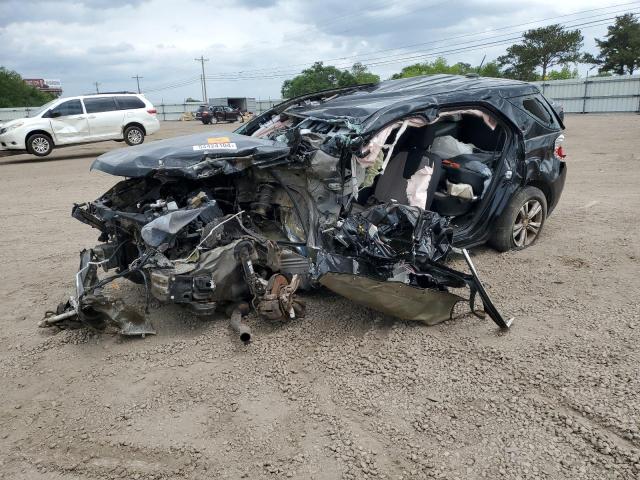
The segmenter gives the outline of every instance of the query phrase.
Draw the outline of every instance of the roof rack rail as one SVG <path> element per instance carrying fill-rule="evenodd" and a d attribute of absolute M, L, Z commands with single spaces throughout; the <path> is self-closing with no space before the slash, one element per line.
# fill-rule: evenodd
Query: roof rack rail
<path fill-rule="evenodd" d="M 84 96 L 93 96 L 97 95 L 114 94 L 137 94 L 137 92 L 125 91 L 109 91 L 111 92 L 88 93 L 81 95 Z"/>

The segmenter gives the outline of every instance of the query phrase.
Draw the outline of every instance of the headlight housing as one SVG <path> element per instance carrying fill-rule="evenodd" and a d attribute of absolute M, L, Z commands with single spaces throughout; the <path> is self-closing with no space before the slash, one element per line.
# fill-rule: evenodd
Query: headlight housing
<path fill-rule="evenodd" d="M 20 127 L 24 125 L 24 122 L 18 122 L 18 123 L 7 126 L 0 129 L 0 134 L 3 134 Z"/>

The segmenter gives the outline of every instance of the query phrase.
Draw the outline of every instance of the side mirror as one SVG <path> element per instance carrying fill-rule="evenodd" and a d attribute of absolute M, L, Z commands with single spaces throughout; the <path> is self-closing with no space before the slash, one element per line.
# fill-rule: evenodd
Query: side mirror
<path fill-rule="evenodd" d="M 50 110 L 47 116 L 50 118 L 57 118 L 61 116 L 62 116 L 60 111 L 56 111 Z"/>

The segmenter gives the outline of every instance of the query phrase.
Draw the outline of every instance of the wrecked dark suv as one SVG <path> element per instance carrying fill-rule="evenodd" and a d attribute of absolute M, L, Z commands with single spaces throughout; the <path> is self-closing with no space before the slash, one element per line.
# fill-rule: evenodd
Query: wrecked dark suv
<path fill-rule="evenodd" d="M 509 80 L 436 75 L 333 90 L 292 99 L 251 120 L 233 133 L 207 133 L 174 138 L 103 154 L 91 167 L 124 179 L 95 201 L 74 206 L 72 216 L 100 231 L 99 245 L 82 252 L 74 296 L 45 319 L 41 325 L 87 325 L 99 329 L 113 327 L 128 335 L 155 333 L 145 316 L 108 293 L 106 285 L 120 276 L 144 285 L 147 295 L 162 302 L 182 304 L 202 315 L 224 310 L 241 339 L 248 342 L 251 334 L 242 319 L 251 310 L 267 320 L 295 318 L 305 312 L 296 290 L 323 286 L 358 303 L 399 318 L 433 324 L 449 319 L 457 302 L 468 301 L 472 312 L 481 314 L 475 300 L 479 295 L 483 311 L 503 329 L 510 325 L 492 304 L 465 248 L 488 242 L 500 251 L 531 246 L 560 197 L 566 173 L 561 144 L 563 123 L 534 85 Z M 469 273 L 453 269 L 445 262 L 452 251 L 463 254 Z M 98 276 L 98 266 L 110 273 Z"/>

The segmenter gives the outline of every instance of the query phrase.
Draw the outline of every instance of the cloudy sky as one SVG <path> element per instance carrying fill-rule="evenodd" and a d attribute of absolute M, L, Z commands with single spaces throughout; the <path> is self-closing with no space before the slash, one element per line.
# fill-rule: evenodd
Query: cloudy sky
<path fill-rule="evenodd" d="M 187 97 L 201 98 L 200 64 L 193 59 L 202 55 L 209 59 L 206 65 L 208 97 L 243 96 L 279 98 L 282 81 L 318 59 L 344 68 L 359 60 L 384 79 L 409 64 L 432 59 L 440 53 L 452 63 L 460 61 L 478 64 L 486 54 L 487 62 L 498 56 L 524 30 L 555 22 L 582 28 L 587 51 L 594 51 L 594 38 L 602 36 L 611 17 L 629 11 L 640 12 L 640 3 L 621 0 L 459 0 L 324 0 L 315 2 L 303 0 L 0 0 L 0 65 L 15 70 L 26 78 L 61 79 L 65 95 L 75 95 L 95 91 L 96 80 L 103 91 L 136 90 L 134 75 L 140 75 L 142 89 L 153 102 L 181 102 Z"/>

